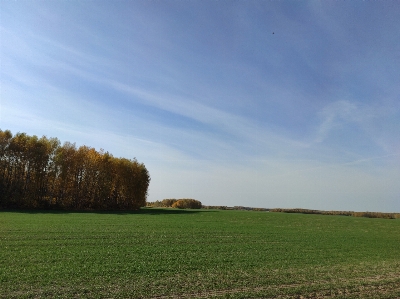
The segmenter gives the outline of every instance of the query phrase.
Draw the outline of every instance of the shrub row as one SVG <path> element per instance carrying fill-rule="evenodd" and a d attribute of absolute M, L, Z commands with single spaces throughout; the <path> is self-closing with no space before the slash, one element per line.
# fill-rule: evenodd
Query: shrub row
<path fill-rule="evenodd" d="M 232 207 L 226 206 L 214 206 L 208 205 L 210 206 L 205 206 L 203 205 L 202 209 L 209 209 L 226 210 L 238 210 L 255 211 L 269 211 L 269 209 L 265 208 L 256 208 L 252 207 L 236 206 Z"/>
<path fill-rule="evenodd" d="M 168 208 L 166 207 L 179 208 L 194 208 L 198 209 L 201 208 L 205 209 L 228 210 L 235 210 L 258 211 L 268 211 L 273 212 L 294 213 L 311 214 L 328 215 L 339 215 L 344 216 L 363 217 L 374 218 L 395 219 L 400 218 L 400 213 L 392 213 L 370 212 L 339 211 L 328 211 L 307 209 L 297 208 L 290 209 L 278 208 L 271 209 L 263 208 L 257 208 L 238 206 L 231 207 L 227 206 L 221 206 L 201 205 L 201 202 L 191 199 L 165 199 L 161 201 L 149 202 L 147 204 L 148 207 L 161 207 Z"/>
<path fill-rule="evenodd" d="M 299 208 L 289 209 L 276 208 L 274 209 L 270 209 L 271 212 L 297 213 L 310 214 L 333 215 L 349 216 L 358 217 L 378 218 L 391 219 L 395 219 L 400 218 L 400 213 L 393 213 L 371 212 L 365 212 L 343 211 L 325 211 L 319 210 L 303 209 Z"/>
<path fill-rule="evenodd" d="M 168 208 L 168 207 L 172 208 L 189 209 L 198 209 L 202 208 L 202 204 L 200 201 L 193 199 L 165 199 L 161 201 L 152 202 L 148 202 L 147 205 L 149 207 L 163 207 Z"/>

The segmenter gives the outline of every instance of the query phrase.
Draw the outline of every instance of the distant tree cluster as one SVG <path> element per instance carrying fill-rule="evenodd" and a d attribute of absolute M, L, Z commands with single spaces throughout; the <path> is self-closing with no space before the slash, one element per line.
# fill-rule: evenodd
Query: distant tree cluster
<path fill-rule="evenodd" d="M 310 214 L 331 215 L 350 216 L 357 217 L 378 218 L 391 219 L 395 219 L 400 218 L 400 213 L 393 213 L 371 212 L 365 212 L 343 211 L 323 211 L 319 210 L 303 209 L 299 208 L 289 209 L 276 208 L 274 209 L 270 209 L 270 212 L 274 212 L 295 213 Z"/>
<path fill-rule="evenodd" d="M 194 199 L 165 199 L 161 201 L 150 202 L 146 205 L 149 207 L 163 207 L 168 208 L 168 207 L 172 208 L 189 209 L 201 209 L 203 204 L 199 201 Z"/>
<path fill-rule="evenodd" d="M 146 205 L 146 200 L 150 177 L 146 167 L 135 159 L 116 158 L 107 152 L 84 146 L 77 148 L 73 143 L 65 142 L 62 146 L 57 138 L 30 136 L 24 133 L 17 133 L 14 137 L 9 130 L 4 131 L 0 130 L 0 208 L 53 209 L 94 210 L 134 210 Z"/>
<path fill-rule="evenodd" d="M 366 212 L 342 211 L 328 211 L 307 209 L 297 208 L 288 209 L 282 208 L 276 208 L 272 209 L 266 208 L 259 208 L 239 206 L 235 206 L 231 207 L 227 206 L 212 206 L 202 205 L 201 202 L 193 199 L 165 199 L 161 201 L 149 202 L 147 204 L 148 207 L 179 208 L 199 209 L 228 210 L 258 211 L 269 212 L 296 213 L 308 214 L 329 215 L 351 216 L 356 217 L 380 218 L 389 219 L 400 219 L 400 213 Z"/>
<path fill-rule="evenodd" d="M 178 199 L 172 206 L 172 208 L 187 209 L 200 209 L 202 208 L 202 204 L 200 201 L 193 199 Z"/>
<path fill-rule="evenodd" d="M 267 208 L 248 207 L 240 206 L 235 206 L 231 207 L 227 206 L 207 206 L 203 205 L 202 208 L 204 209 L 229 210 L 235 210 L 252 211 L 269 211 L 269 209 Z"/>
<path fill-rule="evenodd" d="M 164 208 L 172 207 L 172 205 L 178 200 L 176 199 L 165 199 L 161 201 L 158 200 L 154 202 L 147 202 L 147 207 Z"/>

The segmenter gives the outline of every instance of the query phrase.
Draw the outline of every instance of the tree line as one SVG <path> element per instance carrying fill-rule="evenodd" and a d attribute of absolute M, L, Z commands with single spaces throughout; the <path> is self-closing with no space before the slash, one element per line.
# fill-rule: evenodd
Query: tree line
<path fill-rule="evenodd" d="M 161 201 L 149 202 L 147 203 L 147 207 L 161 207 L 169 208 L 190 209 L 200 209 L 203 207 L 201 202 L 197 200 L 188 198 L 185 198 L 181 199 L 164 199 Z"/>
<path fill-rule="evenodd" d="M 146 205 L 146 200 L 150 177 L 145 165 L 134 159 L 116 158 L 109 153 L 86 146 L 76 147 L 75 143 L 66 142 L 62 145 L 57 138 L 30 136 L 25 133 L 18 133 L 14 135 L 8 130 L 4 131 L 0 130 L 0 208 L 7 209 L 21 208 L 26 209 L 57 209 L 80 210 L 135 210 Z"/>
<path fill-rule="evenodd" d="M 365 212 L 343 211 L 330 211 L 316 210 L 296 208 L 291 209 L 275 208 L 273 209 L 269 209 L 270 212 L 294 213 L 311 214 L 328 215 L 345 216 L 362 217 L 373 218 L 396 219 L 400 218 L 400 213 L 395 213 L 373 212 Z"/>

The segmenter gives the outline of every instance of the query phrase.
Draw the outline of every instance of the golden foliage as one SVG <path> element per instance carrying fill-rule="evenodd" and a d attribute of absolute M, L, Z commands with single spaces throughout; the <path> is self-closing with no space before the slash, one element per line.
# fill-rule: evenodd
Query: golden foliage
<path fill-rule="evenodd" d="M 187 209 L 198 209 L 202 208 L 202 205 L 200 201 L 193 199 L 178 199 L 172 206 L 172 208 Z"/>
<path fill-rule="evenodd" d="M 134 159 L 115 158 L 110 154 L 102 150 L 98 152 L 93 148 L 83 146 L 76 148 L 75 144 L 66 142 L 61 146 L 58 138 L 52 138 L 29 136 L 24 133 L 19 133 L 13 136 L 10 131 L 0 131 L 0 208 L 47 208 L 80 210 L 85 209 L 106 210 L 104 209 L 132 210 L 145 206 L 150 176 L 145 166 Z"/>

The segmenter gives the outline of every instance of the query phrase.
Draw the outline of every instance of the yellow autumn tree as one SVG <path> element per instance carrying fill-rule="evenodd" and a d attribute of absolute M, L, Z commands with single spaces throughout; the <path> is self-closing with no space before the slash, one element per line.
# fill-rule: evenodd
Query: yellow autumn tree
<path fill-rule="evenodd" d="M 198 209 L 202 208 L 202 204 L 200 201 L 193 199 L 180 199 L 173 203 L 172 208 L 187 209 Z"/>
<path fill-rule="evenodd" d="M 61 147 L 58 138 L 30 136 L 24 133 L 17 133 L 14 137 L 10 131 L 0 131 L 0 208 L 28 208 L 32 209 L 41 208 L 85 210 L 89 209 L 102 210 L 134 210 L 146 205 L 147 192 L 150 180 L 149 174 L 144 164 L 140 163 L 135 159 L 116 158 L 107 152 L 96 150 L 87 146 L 82 146 L 77 149 L 74 143 L 65 142 Z"/>

